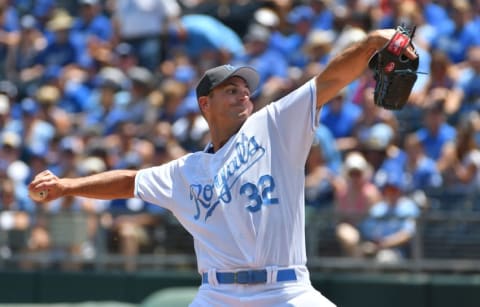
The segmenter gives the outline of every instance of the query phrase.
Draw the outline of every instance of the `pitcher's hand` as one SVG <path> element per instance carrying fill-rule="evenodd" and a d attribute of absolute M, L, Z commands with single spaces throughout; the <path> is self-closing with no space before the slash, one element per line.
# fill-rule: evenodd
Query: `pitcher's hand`
<path fill-rule="evenodd" d="M 38 195 L 43 193 L 44 197 L 40 200 L 34 199 L 35 201 L 42 202 L 48 202 L 58 198 L 64 196 L 64 187 L 60 178 L 59 178 L 50 171 L 46 170 L 38 174 L 37 174 L 28 187 L 29 193 L 31 195 Z M 33 198 L 35 197 L 31 196 L 33 200 Z"/>

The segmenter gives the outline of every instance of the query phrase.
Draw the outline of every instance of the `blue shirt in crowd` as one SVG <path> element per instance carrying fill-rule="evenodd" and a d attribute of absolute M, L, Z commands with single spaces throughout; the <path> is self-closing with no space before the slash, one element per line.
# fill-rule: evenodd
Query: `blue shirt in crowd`
<path fill-rule="evenodd" d="M 417 132 L 417 138 L 422 144 L 425 150 L 426 155 L 434 160 L 438 160 L 441 154 L 442 148 L 445 143 L 451 141 L 455 138 L 456 134 L 456 129 L 447 123 L 443 123 L 440 127 L 437 135 L 433 135 L 427 128 L 420 128 Z"/>
<path fill-rule="evenodd" d="M 357 120 L 361 114 L 361 108 L 357 105 L 356 105 L 348 101 L 344 102 L 341 110 L 337 113 L 331 111 L 331 105 L 324 105 L 321 115 L 321 122 L 329 128 L 335 138 L 347 137 L 352 135 L 353 128 Z"/>

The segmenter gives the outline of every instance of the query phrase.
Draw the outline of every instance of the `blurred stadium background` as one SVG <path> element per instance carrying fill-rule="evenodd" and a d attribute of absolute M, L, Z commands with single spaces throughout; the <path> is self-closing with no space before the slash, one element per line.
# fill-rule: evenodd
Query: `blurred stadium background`
<path fill-rule="evenodd" d="M 0 0 L 0 307 L 43 306 L 187 306 L 201 282 L 195 264 L 192 239 L 169 212 L 138 200 L 117 200 L 109 202 L 78 198 L 63 198 L 49 204 L 39 205 L 28 198 L 26 185 L 39 171 L 48 168 L 60 176 L 80 176 L 118 168 L 139 168 L 162 164 L 189 152 L 203 149 L 208 139 L 208 131 L 196 104 L 194 85 L 205 69 L 224 63 L 253 65 L 263 77 L 260 90 L 251 97 L 259 107 L 285 94 L 318 73 L 336 52 L 364 37 L 369 30 L 413 23 L 417 25 L 415 44 L 420 55 L 420 70 L 428 74 L 420 75 L 407 108 L 396 113 L 374 108 L 372 75 L 367 71 L 322 110 L 321 123 L 306 166 L 306 233 L 308 262 L 314 286 L 340 306 L 476 307 L 480 305 L 480 61 L 480 1 L 476 0 L 301 0 L 237 1 L 181 0 Z M 380 253 L 380 236 L 400 227 L 408 233 L 402 245 Z M 380 209 L 392 192 L 402 197 L 403 205 L 393 217 Z M 350 180 L 360 172 L 367 178 L 359 195 Z M 362 236 L 370 242 L 356 242 L 354 251 L 345 245 Z M 355 227 L 342 227 L 347 220 Z"/>

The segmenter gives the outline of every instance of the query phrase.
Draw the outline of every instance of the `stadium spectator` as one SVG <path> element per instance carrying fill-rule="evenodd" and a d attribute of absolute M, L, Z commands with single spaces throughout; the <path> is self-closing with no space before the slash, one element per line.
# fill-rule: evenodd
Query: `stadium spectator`
<path fill-rule="evenodd" d="M 335 191 L 335 210 L 337 222 L 336 231 L 336 236 L 345 255 L 356 257 L 360 255 L 357 246 L 359 238 L 358 233 L 359 223 L 365 218 L 373 204 L 380 200 L 380 192 L 376 186 L 371 182 L 372 176 L 372 168 L 360 152 L 354 151 L 347 154 L 344 163 L 344 168 L 342 174 L 334 181 Z"/>
<path fill-rule="evenodd" d="M 158 246 L 160 238 L 157 237 L 157 229 L 161 227 L 162 219 L 167 210 L 138 199 L 118 199 L 106 202 L 107 208 L 102 217 L 103 225 L 107 229 L 108 251 L 118 253 L 125 257 L 122 266 L 125 271 L 135 271 L 138 266 L 136 258 L 139 254 L 152 253 L 162 246 Z M 121 162 L 121 167 L 127 169 L 140 167 L 144 165 L 141 157 L 136 151 L 130 151 Z"/>
<path fill-rule="evenodd" d="M 411 247 L 411 243 L 416 231 L 416 219 L 420 214 L 420 210 L 413 200 L 406 196 L 403 189 L 404 188 L 402 176 L 397 173 L 391 172 L 382 188 L 382 200 L 376 203 L 370 208 L 368 216 L 361 222 L 360 229 L 360 248 L 364 256 L 370 256 L 381 262 L 396 262 L 410 257 Z"/>
<path fill-rule="evenodd" d="M 444 144 L 454 139 L 456 134 L 455 128 L 450 125 L 446 122 L 446 117 L 444 111 L 444 106 L 445 100 L 441 99 L 433 102 L 425 109 L 424 118 L 424 126 L 416 131 L 417 135 L 425 150 L 426 155 L 436 161 L 439 159 Z"/>
<path fill-rule="evenodd" d="M 445 111 L 450 115 L 457 115 L 457 118 L 473 110 L 480 111 L 480 46 L 476 46 L 469 49 L 467 55 L 467 66 L 459 72 L 460 75 L 457 80 L 450 95 L 446 99 Z"/>
<path fill-rule="evenodd" d="M 309 0 L 308 3 L 312 9 L 314 13 L 314 17 L 312 23 L 312 28 L 319 30 L 331 30 L 334 25 L 334 14 L 332 8 L 333 4 L 331 0 Z"/>
<path fill-rule="evenodd" d="M 127 81 L 127 77 L 120 69 L 113 67 L 106 67 L 101 69 L 97 75 L 97 84 L 92 90 L 89 100 L 90 109 L 88 113 L 85 117 L 83 123 L 86 126 L 99 128 L 98 129 L 101 135 L 110 135 L 116 130 L 118 125 L 126 116 L 125 106 L 122 102 L 122 99 L 128 95 L 125 89 Z"/>
<path fill-rule="evenodd" d="M 84 45 L 88 46 L 91 40 L 98 40 L 102 42 L 107 43 L 111 41 L 113 37 L 113 33 L 112 24 L 109 18 L 104 15 L 103 16 L 101 4 L 99 0 L 79 0 L 80 7 L 79 14 L 75 19 L 72 26 L 72 30 L 75 35 L 79 35 L 84 42 Z"/>
<path fill-rule="evenodd" d="M 308 62 L 308 60 L 302 50 L 306 41 L 308 35 L 312 28 L 312 24 L 315 14 L 312 8 L 307 5 L 297 5 L 287 14 L 287 21 L 293 31 L 285 36 L 284 40 L 279 42 L 274 46 L 277 50 L 281 50 L 286 58 L 290 66 L 296 67 L 303 69 Z"/>
<path fill-rule="evenodd" d="M 268 8 L 264 7 L 259 9 L 254 13 L 252 21 L 249 26 L 259 25 L 264 27 L 268 29 L 270 34 L 269 45 L 268 49 L 275 50 L 282 53 L 282 55 L 285 59 L 286 57 L 283 51 L 283 43 L 285 40 L 285 36 L 288 31 L 284 30 L 284 24 L 278 9 L 272 8 Z"/>
<path fill-rule="evenodd" d="M 110 61 L 108 66 L 119 69 L 125 74 L 133 67 L 139 66 L 139 58 L 137 54 L 133 48 L 131 44 L 124 42 L 120 42 L 114 49 L 110 55 Z"/>
<path fill-rule="evenodd" d="M 423 92 L 424 93 L 419 94 L 419 100 L 424 101 L 424 108 L 429 102 L 425 100 L 430 96 L 442 96 L 447 98 L 445 109 L 447 114 L 452 114 L 452 110 L 458 107 L 450 107 L 451 102 L 449 102 L 452 98 L 452 93 L 456 79 L 454 75 L 454 70 L 451 62 L 447 54 L 439 50 L 432 50 L 431 55 L 432 59 L 430 65 L 430 72 L 428 75 L 428 80 Z M 452 102 L 452 103 L 456 104 L 456 102 Z"/>
<path fill-rule="evenodd" d="M 426 191 L 438 188 L 442 185 L 442 176 L 434 160 L 426 156 L 422 145 L 418 139 L 416 133 L 411 133 L 405 137 L 403 147 L 406 154 L 406 158 L 405 163 L 400 167 L 403 171 L 404 185 L 404 189 L 405 193 L 409 193 L 411 195 L 417 191 Z"/>
<path fill-rule="evenodd" d="M 352 151 L 347 154 L 345 159 L 342 173 L 335 186 L 336 190 L 336 210 L 341 217 L 340 220 L 349 220 L 350 218 L 361 217 L 365 214 L 373 203 L 378 197 L 377 188 L 371 183 L 372 173 L 371 167 L 361 153 L 356 151 Z"/>
<path fill-rule="evenodd" d="M 36 211 L 33 206 L 28 206 L 21 201 L 17 196 L 17 186 L 12 178 L 2 177 L 0 181 L 0 227 L 1 231 L 0 240 L 0 257 L 4 260 L 8 261 L 13 256 L 31 256 L 44 251 L 49 247 L 49 238 L 46 229 L 38 225 L 36 219 Z M 34 264 L 33 261 L 23 260 L 18 263 L 14 262 L 9 263 L 10 268 L 15 267 L 19 267 L 23 269 L 32 269 Z"/>
<path fill-rule="evenodd" d="M 73 65 L 82 66 L 90 64 L 90 59 L 87 54 L 83 52 L 85 50 L 85 46 L 81 44 L 82 42 L 75 41 L 76 37 L 71 34 L 71 30 L 74 20 L 72 16 L 66 11 L 62 9 L 57 9 L 46 25 L 47 29 L 47 45 L 39 54 L 36 58 L 35 64 L 42 74 L 50 70 L 51 69 L 56 71 L 69 65 Z"/>
<path fill-rule="evenodd" d="M 446 192 L 454 192 L 458 195 L 472 193 L 480 190 L 480 151 L 476 143 L 474 122 L 475 118 L 475 112 L 470 115 L 466 115 L 460 120 L 456 129 L 456 138 L 445 144 L 442 148 L 441 154 L 437 164 L 439 169 L 442 174 L 444 181 L 443 187 Z"/>
<path fill-rule="evenodd" d="M 36 1 L 31 1 L 34 3 L 25 4 L 23 8 L 27 9 L 27 12 L 31 12 L 33 16 L 37 19 L 38 23 L 39 30 L 43 32 L 47 31 L 47 24 L 49 20 L 53 16 L 56 9 L 57 9 L 57 5 L 56 0 L 38 0 Z"/>
<path fill-rule="evenodd" d="M 328 128 L 324 124 L 320 122 L 315 132 L 315 139 L 318 141 L 321 148 L 323 158 L 324 158 L 328 168 L 333 172 L 338 175 L 341 170 L 342 162 L 342 158 L 341 154 L 336 145 L 334 137 Z"/>
<path fill-rule="evenodd" d="M 130 81 L 130 86 L 128 90 L 129 94 L 129 98 L 128 102 L 125 106 L 126 110 L 126 116 L 125 120 L 140 126 L 148 118 L 151 123 L 157 119 L 156 115 L 158 111 L 150 109 L 151 105 L 148 98 L 155 84 L 154 75 L 146 68 L 139 66 L 131 67 L 127 72 L 127 76 Z M 155 116 L 151 119 L 149 115 Z"/>
<path fill-rule="evenodd" d="M 386 178 L 385 174 L 399 171 L 398 167 L 402 164 L 406 157 L 403 149 L 396 145 L 396 139 L 398 136 L 398 132 L 388 125 L 381 122 L 375 124 L 365 132 L 365 138 L 360 139 L 360 150 L 373 168 L 373 182 L 378 186 L 382 186 Z"/>
<path fill-rule="evenodd" d="M 39 109 L 38 102 L 31 98 L 26 97 L 21 101 L 22 121 L 19 131 L 24 143 L 24 147 L 27 152 L 36 150 L 41 148 L 47 150 L 50 143 L 56 133 L 55 128 L 51 123 L 46 120 L 42 119 L 39 115 L 40 110 Z"/>
<path fill-rule="evenodd" d="M 305 185 L 305 198 L 306 206 L 318 209 L 325 209 L 327 208 L 332 209 L 334 204 L 334 191 L 333 180 L 337 174 L 329 167 L 325 153 L 320 140 L 316 136 L 316 138 L 310 150 L 306 163 L 305 172 L 306 172 Z"/>
<path fill-rule="evenodd" d="M 156 239 L 156 228 L 161 227 L 162 216 L 165 212 L 158 207 L 141 201 L 129 200 L 116 200 L 111 202 L 107 212 L 112 213 L 112 222 L 108 236 L 109 245 L 108 247 L 110 252 L 118 253 L 125 257 L 122 265 L 124 270 L 129 271 L 136 271 L 138 264 L 135 257 L 141 254 L 152 253 L 161 247 Z"/>
<path fill-rule="evenodd" d="M 256 24 L 263 26 L 269 29 L 273 37 L 279 33 L 281 36 L 280 25 L 280 21 L 281 23 L 280 17 L 277 11 L 273 8 L 263 7 L 256 10 L 253 15 L 253 19 L 251 21 L 248 25 L 249 27 Z M 245 37 L 246 33 L 240 37 Z"/>
<path fill-rule="evenodd" d="M 480 43 L 478 36 L 478 31 L 473 20 L 472 13 L 472 8 L 468 0 L 457 0 L 451 2 L 451 9 L 449 10 L 450 16 L 453 21 L 453 25 L 438 33 L 438 35 L 432 43 L 432 48 L 442 50 L 446 52 L 452 62 L 456 64 L 460 63 L 466 60 L 467 50 L 474 46 L 478 46 Z"/>
<path fill-rule="evenodd" d="M 6 58 L 6 77 L 17 85 L 22 94 L 31 92 L 35 86 L 36 87 L 41 78 L 42 72 L 41 67 L 36 65 L 37 58 L 46 46 L 47 42 L 45 35 L 39 30 L 36 18 L 32 15 L 25 15 L 21 17 L 19 37 L 18 43 L 10 46 Z"/>
<path fill-rule="evenodd" d="M 12 117 L 12 110 L 11 110 L 9 98 L 4 94 L 0 93 L 0 131 L 14 131 L 18 132 L 20 127 L 22 123 Z"/>
<path fill-rule="evenodd" d="M 325 220 L 331 217 L 329 213 L 333 212 L 335 200 L 334 195 L 334 178 L 338 175 L 333 170 L 329 162 L 328 151 L 329 149 L 322 144 L 328 140 L 322 139 L 323 135 L 331 141 L 334 141 L 328 129 L 320 125 L 321 133 L 317 132 L 306 161 L 305 170 L 305 219 L 307 250 L 307 255 L 317 255 L 319 247 L 319 237 L 325 234 L 324 230 L 330 224 Z"/>
<path fill-rule="evenodd" d="M 411 20 L 411 15 L 413 11 L 421 12 L 421 9 L 415 1 L 387 0 L 389 11 L 383 14 L 375 27 L 380 28 L 394 28 L 399 25 L 404 24 L 411 24 L 413 20 Z"/>
<path fill-rule="evenodd" d="M 443 11 L 444 17 L 444 22 L 441 26 L 439 23 L 443 18 L 438 16 L 434 18 L 430 17 L 433 11 L 440 7 L 430 1 L 421 0 L 423 1 L 408 1 L 410 4 L 404 4 L 402 8 L 403 12 L 402 13 L 403 17 L 401 21 L 409 25 L 415 25 L 416 29 L 414 38 L 415 44 L 426 50 L 430 50 L 431 44 L 443 27 L 450 22 L 445 11 Z M 432 22 L 428 21 L 433 18 Z M 433 14 L 439 14 L 437 13 L 433 12 Z M 434 19 L 438 18 L 438 20 Z"/>
<path fill-rule="evenodd" d="M 87 52 L 93 60 L 97 60 L 101 62 L 105 62 L 110 49 L 113 41 L 113 26 L 111 20 L 102 13 L 102 5 L 99 0 L 79 0 L 79 11 L 78 16 L 75 16 L 72 28 L 72 33 L 83 47 L 84 45 Z"/>
<path fill-rule="evenodd" d="M 17 87 L 14 81 L 7 80 L 3 80 L 1 81 L 0 82 L 0 94 L 4 94 L 8 99 L 12 108 L 12 110 L 15 114 L 14 113 L 14 118 L 16 118 L 18 114 L 15 110 L 19 108 L 16 108 L 16 104 L 18 101 L 19 96 L 19 92 Z"/>
<path fill-rule="evenodd" d="M 17 133 L 12 131 L 3 131 L 0 135 L 0 178 L 11 179 L 15 187 L 15 199 L 24 210 L 31 209 L 32 201 L 28 198 L 27 183 L 27 178 L 29 174 L 29 167 L 23 159 L 23 144 L 21 136 Z"/>
<path fill-rule="evenodd" d="M 22 147 L 23 145 L 21 137 L 18 133 L 11 131 L 3 131 L 0 135 L 1 146 L 0 157 L 0 173 L 6 174 L 7 169 L 13 162 L 21 160 Z"/>
<path fill-rule="evenodd" d="M 333 30 L 336 32 L 335 39 L 332 46 L 331 55 L 329 56 L 334 56 L 347 47 L 352 44 L 361 40 L 366 37 L 366 33 L 370 28 L 370 24 L 371 22 L 368 14 L 355 11 L 348 11 L 346 16 L 342 18 L 342 26 Z"/>
<path fill-rule="evenodd" d="M 359 98 L 359 103 L 362 109 L 361 113 L 354 124 L 353 130 L 354 132 L 354 136 L 351 147 L 353 148 L 360 149 L 361 145 L 369 136 L 371 127 L 379 123 L 384 123 L 395 129 L 397 128 L 399 124 L 397 119 L 392 111 L 380 108 L 374 104 L 374 88 L 371 86 L 367 86 L 362 89 L 359 86 L 359 91 L 362 91 L 360 100 Z"/>
<path fill-rule="evenodd" d="M 288 64 L 286 58 L 277 50 L 271 47 L 271 33 L 269 29 L 260 25 L 252 24 L 244 38 L 245 46 L 245 53 L 232 61 L 236 65 L 248 65 L 254 67 L 259 74 L 260 80 L 258 90 L 253 96 L 259 96 L 262 101 L 268 102 L 276 100 L 288 87 L 289 82 L 288 77 Z"/>
<path fill-rule="evenodd" d="M 189 93 L 189 88 L 185 84 L 174 79 L 168 79 L 164 80 L 160 86 L 160 93 L 162 96 L 162 105 L 160 110 L 159 119 L 162 120 L 167 121 L 172 124 L 179 119 L 187 115 L 187 113 L 182 111 L 181 105 L 183 104 Z"/>
<path fill-rule="evenodd" d="M 160 89 L 163 95 L 163 103 L 161 107 L 160 119 L 171 124 L 171 131 L 173 136 L 179 143 L 184 148 L 189 151 L 200 150 L 203 146 L 202 137 L 206 130 L 206 124 L 200 113 L 196 99 L 190 91 L 189 82 L 180 76 L 181 70 L 187 69 L 190 70 L 187 66 L 178 66 L 173 78 L 165 80 L 162 84 Z"/>
<path fill-rule="evenodd" d="M 347 89 L 345 88 L 336 95 L 329 104 L 325 105 L 320 116 L 320 121 L 329 128 L 336 140 L 336 146 L 340 152 L 351 150 L 355 144 L 354 137 L 354 132 L 353 130 L 355 123 L 361 115 L 361 108 L 350 101 L 347 96 Z"/>
<path fill-rule="evenodd" d="M 46 209 L 46 223 L 51 243 L 50 255 L 53 260 L 53 265 L 58 265 L 62 270 L 75 271 L 83 269 L 88 261 L 92 260 L 95 255 L 95 248 L 94 244 L 98 229 L 97 215 L 103 212 L 108 206 L 107 202 L 102 200 L 96 200 L 80 197 L 68 197 L 70 196 L 57 199 L 49 203 Z M 74 166 L 65 171 L 67 176 L 74 176 L 78 174 L 86 175 L 93 174 L 106 170 L 106 164 L 98 157 L 91 156 L 83 158 L 78 154 Z"/>
<path fill-rule="evenodd" d="M 18 23 L 18 17 L 14 8 L 10 5 L 8 1 L 4 0 L 0 2 L 0 79 L 4 79 L 6 75 L 5 67 L 6 63 L 6 58 L 9 48 L 17 43 L 19 38 Z"/>
<path fill-rule="evenodd" d="M 332 46 L 335 38 L 333 31 L 321 30 L 313 30 L 308 34 L 307 39 L 304 45 L 304 52 L 308 59 L 308 63 L 305 68 L 306 73 L 308 77 L 312 77 L 317 74 L 323 69 L 330 58 Z"/>
<path fill-rule="evenodd" d="M 416 2 L 420 5 L 422 14 L 426 22 L 430 25 L 435 29 L 437 33 L 443 32 L 452 26 L 452 21 L 448 15 L 448 8 L 443 4 L 436 1 L 428 0 L 421 0 Z"/>
<path fill-rule="evenodd" d="M 65 175 L 75 173 L 80 157 L 80 155 L 84 148 L 84 144 L 81 142 L 80 138 L 72 136 L 68 136 L 62 137 L 57 134 L 52 141 L 50 150 L 52 154 L 52 158 L 50 168 L 57 174 Z"/>
<path fill-rule="evenodd" d="M 166 121 L 159 121 L 156 125 L 151 136 L 150 137 L 153 141 L 155 145 L 155 154 L 154 161 L 157 161 L 157 164 L 162 164 L 179 157 L 187 153 L 187 151 L 180 145 L 179 141 L 175 138 L 172 125 Z M 203 140 L 204 144 L 200 148 L 204 148 L 207 144 L 205 138 L 208 139 L 208 137 L 204 135 L 199 137 L 201 138 L 200 144 Z"/>
<path fill-rule="evenodd" d="M 114 7 L 112 21 L 114 32 L 114 45 L 119 45 L 122 41 L 128 43 L 135 51 L 139 61 L 139 65 L 147 68 L 152 71 L 156 71 L 161 62 L 164 58 L 163 53 L 165 46 L 165 37 L 170 23 L 174 22 L 181 15 L 181 9 L 176 0 L 155 0 L 151 1 L 131 0 L 119 0 L 114 3 Z"/>
<path fill-rule="evenodd" d="M 480 114 L 473 112 L 468 116 L 472 117 L 470 119 L 474 128 L 475 132 L 475 139 L 477 147 L 479 147 L 480 149 Z"/>
<path fill-rule="evenodd" d="M 74 117 L 72 113 L 69 113 L 58 105 L 62 95 L 57 85 L 43 85 L 36 89 L 36 90 L 32 96 L 35 103 L 31 104 L 32 106 L 29 111 L 39 119 L 49 123 L 49 124 L 54 126 L 54 134 L 65 135 L 71 132 L 71 128 L 74 123 L 72 119 Z M 34 111 L 38 107 L 38 114 Z"/>
<path fill-rule="evenodd" d="M 35 142 L 32 146 L 25 148 L 24 153 L 25 158 L 24 158 L 26 162 L 29 167 L 29 172 L 26 178 L 25 182 L 28 182 L 34 178 L 34 176 L 50 165 L 50 158 L 51 160 L 50 152 L 49 143 L 43 143 Z"/>
<path fill-rule="evenodd" d="M 32 217 L 25 207 L 21 203 L 17 197 L 15 189 L 15 183 L 12 179 L 7 177 L 8 178 L 2 178 L 0 185 L 0 227 L 2 234 L 0 237 L 0 257 L 4 259 L 10 258 L 14 253 L 24 251 L 27 245 L 27 239 L 28 229 L 30 226 Z"/>

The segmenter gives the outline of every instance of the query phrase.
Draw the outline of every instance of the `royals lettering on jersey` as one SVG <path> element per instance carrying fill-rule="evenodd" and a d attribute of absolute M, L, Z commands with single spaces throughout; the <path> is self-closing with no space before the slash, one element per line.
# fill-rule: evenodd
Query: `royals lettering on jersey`
<path fill-rule="evenodd" d="M 242 133 L 234 146 L 234 153 L 214 177 L 212 184 L 200 184 L 198 183 L 190 184 L 190 199 L 195 203 L 196 211 L 194 217 L 197 221 L 203 213 L 205 222 L 212 215 L 219 203 L 229 204 L 232 200 L 232 190 L 240 177 L 243 174 L 260 160 L 265 154 L 266 149 L 258 143 L 254 136 L 250 137 Z M 270 193 L 275 186 L 273 179 L 269 174 L 261 177 L 257 183 L 249 183 L 243 184 L 240 188 L 239 193 L 247 196 L 249 202 L 246 206 L 246 209 L 255 212 L 262 203 L 278 203 L 278 200 L 272 197 Z M 260 186 L 260 195 L 259 190 L 258 186 Z"/>

